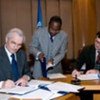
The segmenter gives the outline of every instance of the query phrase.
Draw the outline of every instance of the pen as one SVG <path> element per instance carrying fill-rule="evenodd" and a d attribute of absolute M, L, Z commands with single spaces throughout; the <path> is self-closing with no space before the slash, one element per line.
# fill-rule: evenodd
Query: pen
<path fill-rule="evenodd" d="M 65 95 L 68 93 L 65 91 L 58 91 L 58 93 Z"/>
<path fill-rule="evenodd" d="M 15 83 L 16 86 L 22 86 L 22 83 L 18 83 L 18 84 Z M 29 87 L 29 85 L 25 85 L 24 87 Z"/>
<path fill-rule="evenodd" d="M 52 91 L 50 89 L 45 86 L 38 85 L 40 86 L 37 86 L 41 89 L 49 91 Z"/>
<path fill-rule="evenodd" d="M 16 86 L 21 86 L 21 83 L 15 83 Z"/>

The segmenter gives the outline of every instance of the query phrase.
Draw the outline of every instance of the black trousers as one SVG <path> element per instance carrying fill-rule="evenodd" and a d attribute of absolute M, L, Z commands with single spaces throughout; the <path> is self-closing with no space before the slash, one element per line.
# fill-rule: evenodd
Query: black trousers
<path fill-rule="evenodd" d="M 91 91 L 82 91 L 79 93 L 80 99 L 81 100 L 93 100 L 93 92 Z"/>

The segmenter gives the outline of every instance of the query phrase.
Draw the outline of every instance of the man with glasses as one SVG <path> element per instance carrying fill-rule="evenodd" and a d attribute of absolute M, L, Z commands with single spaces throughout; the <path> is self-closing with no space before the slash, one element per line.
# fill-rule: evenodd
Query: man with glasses
<path fill-rule="evenodd" d="M 30 53 L 32 53 L 35 57 L 36 58 L 35 63 L 33 69 L 33 76 L 34 78 L 38 78 L 43 76 L 42 73 L 41 68 L 40 61 L 43 61 L 44 57 L 46 60 L 46 67 L 51 66 L 52 66 L 52 69 L 47 72 L 50 73 L 55 73 L 62 72 L 61 64 L 61 60 L 62 60 L 64 56 L 66 51 L 67 51 L 67 41 L 68 43 L 67 34 L 63 31 L 61 30 L 62 22 L 61 18 L 58 16 L 55 16 L 51 17 L 49 22 L 48 27 L 39 28 L 33 35 L 32 42 L 30 46 Z"/>
<path fill-rule="evenodd" d="M 73 70 L 72 75 L 73 76 L 75 77 L 76 75 L 79 76 L 81 74 L 80 71 L 83 64 L 87 65 L 86 66 L 85 71 L 84 69 L 84 73 L 88 74 L 95 73 L 93 74 L 98 73 L 96 74 L 100 73 L 100 32 L 99 32 L 96 34 L 95 43 L 92 45 L 84 47 L 80 54 L 80 55 L 77 60 L 76 65 L 75 63 L 76 68 Z"/>

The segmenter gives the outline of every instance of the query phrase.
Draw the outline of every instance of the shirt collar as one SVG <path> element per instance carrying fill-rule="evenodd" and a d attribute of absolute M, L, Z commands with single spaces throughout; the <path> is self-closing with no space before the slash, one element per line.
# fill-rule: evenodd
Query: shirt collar
<path fill-rule="evenodd" d="M 4 46 L 5 50 L 6 51 L 8 56 L 11 56 L 12 53 L 10 52 L 9 51 L 6 46 L 7 45 Z"/>
<path fill-rule="evenodd" d="M 9 59 L 10 63 L 11 61 L 11 57 L 12 53 L 10 52 L 9 51 L 6 46 L 5 44 L 4 46 L 5 50 Z M 14 53 L 15 57 L 16 61 L 17 60 L 16 53 Z"/>

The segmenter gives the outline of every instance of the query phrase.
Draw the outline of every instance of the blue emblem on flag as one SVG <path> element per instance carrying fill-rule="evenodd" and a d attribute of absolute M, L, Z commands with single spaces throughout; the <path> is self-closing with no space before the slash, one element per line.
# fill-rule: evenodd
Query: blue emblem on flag
<path fill-rule="evenodd" d="M 38 6 L 37 19 L 37 28 L 42 27 L 43 27 L 43 22 L 42 13 L 41 4 L 41 0 L 38 0 Z"/>

